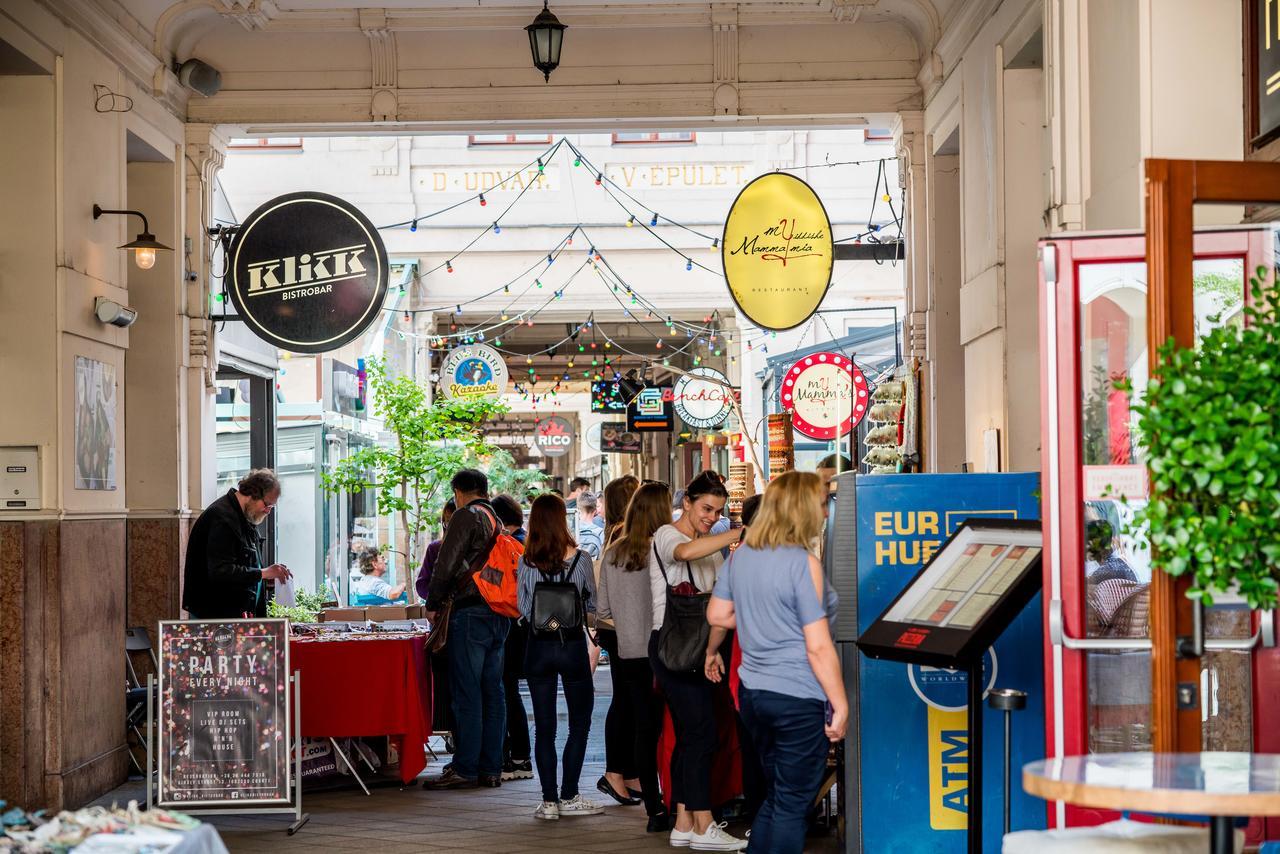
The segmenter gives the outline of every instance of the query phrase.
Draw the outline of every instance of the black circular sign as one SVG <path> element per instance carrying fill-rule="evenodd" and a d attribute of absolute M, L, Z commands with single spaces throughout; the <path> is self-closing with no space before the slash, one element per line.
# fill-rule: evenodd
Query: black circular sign
<path fill-rule="evenodd" d="M 377 317 L 388 286 L 388 257 L 379 232 L 359 210 L 341 198 L 318 192 L 299 192 L 280 196 L 261 205 L 241 226 L 230 248 L 230 296 L 241 318 L 256 335 L 282 349 L 304 354 L 335 350 L 360 335 Z"/>

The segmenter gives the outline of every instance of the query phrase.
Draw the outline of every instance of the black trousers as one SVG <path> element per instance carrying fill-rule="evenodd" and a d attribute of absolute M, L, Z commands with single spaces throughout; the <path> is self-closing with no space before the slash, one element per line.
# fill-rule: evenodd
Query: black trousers
<path fill-rule="evenodd" d="M 601 630 L 598 634 L 601 647 L 609 652 L 613 696 L 606 720 L 606 770 L 620 774 L 626 779 L 639 778 L 647 814 L 653 816 L 665 811 L 658 780 L 657 751 L 665 706 L 661 695 L 655 689 L 653 670 L 648 657 L 624 659 L 618 656 L 616 635 L 613 631 Z"/>
<path fill-rule="evenodd" d="M 605 737 L 606 771 L 619 774 L 625 779 L 637 778 L 638 770 L 634 736 L 636 725 L 636 709 L 622 697 L 623 667 L 619 666 L 618 646 L 616 631 L 600 627 L 596 633 L 597 644 L 608 654 L 610 665 L 610 675 L 612 687 L 612 697 L 605 721 Z"/>
<path fill-rule="evenodd" d="M 712 762 L 717 744 L 717 734 L 713 708 L 712 684 L 699 672 L 679 673 L 670 671 L 662 664 L 658 654 L 658 631 L 653 631 L 649 644 L 649 659 L 658 683 L 664 693 L 673 721 L 675 744 L 671 759 L 672 804 L 682 804 L 690 811 L 711 809 L 710 781 Z"/>
<path fill-rule="evenodd" d="M 557 638 L 530 638 L 527 650 L 526 670 L 535 720 L 535 761 L 544 801 L 570 800 L 579 794 L 579 779 L 586 752 L 594 703 L 594 687 L 588 659 L 585 633 L 580 628 L 574 638 L 563 641 Z M 562 682 L 568 714 L 568 733 L 561 761 L 562 778 L 558 787 L 556 774 L 557 682 Z"/>
<path fill-rule="evenodd" d="M 521 620 L 513 624 L 506 641 L 505 650 L 503 681 L 507 713 L 507 730 L 504 746 L 504 761 L 528 761 L 531 757 L 531 751 L 528 718 L 519 689 L 519 680 L 523 676 L 529 633 L 529 626 Z"/>

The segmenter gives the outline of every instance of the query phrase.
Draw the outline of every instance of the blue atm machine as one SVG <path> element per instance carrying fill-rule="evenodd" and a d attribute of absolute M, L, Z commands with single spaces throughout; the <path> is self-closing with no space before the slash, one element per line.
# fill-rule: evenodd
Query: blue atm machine
<path fill-rule="evenodd" d="M 916 854 L 962 854 L 966 851 L 968 771 L 967 676 L 961 671 L 869 659 L 860 654 L 854 642 L 895 598 L 965 518 L 1039 519 L 1038 473 L 862 475 L 852 472 L 840 475 L 830 511 L 824 554 L 825 571 L 840 596 L 836 635 L 851 711 L 838 796 L 842 850 L 859 854 L 900 851 Z M 1044 735 L 1042 602 L 1039 593 L 983 658 L 985 688 L 1013 688 L 1027 692 L 1027 707 L 1013 716 L 1011 820 L 1013 830 L 1046 827 L 1045 802 L 1028 795 L 1019 786 L 1021 765 L 1045 757 Z M 1001 738 L 987 738 L 984 759 L 983 851 L 1001 850 L 1004 759 Z M 991 735 L 1003 731 L 1002 712 L 984 709 L 983 730 Z"/>

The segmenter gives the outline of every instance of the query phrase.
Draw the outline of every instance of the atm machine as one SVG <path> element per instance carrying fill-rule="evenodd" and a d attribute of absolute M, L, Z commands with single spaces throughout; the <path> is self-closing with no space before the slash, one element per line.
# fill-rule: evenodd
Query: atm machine
<path fill-rule="evenodd" d="M 825 572 L 840 596 L 836 635 L 851 710 L 849 730 L 842 749 L 838 796 L 842 851 L 851 852 L 911 851 L 915 854 L 960 854 L 966 850 L 968 769 L 967 676 L 961 671 L 870 659 L 860 654 L 853 642 L 888 606 L 964 519 L 973 518 L 1039 519 L 1038 473 L 865 475 L 851 472 L 838 476 L 831 501 L 824 553 Z M 1043 624 L 1041 597 L 1037 595 L 984 658 L 985 688 L 1016 688 L 1028 693 L 1028 706 L 1013 719 L 1013 767 L 1044 757 Z M 984 850 L 999 851 L 1002 830 L 1003 746 L 990 738 L 984 757 Z M 1045 804 L 1014 787 L 1011 797 L 1013 829 L 1044 828 Z M 984 730 L 991 734 L 1004 726 L 999 712 L 985 708 Z"/>

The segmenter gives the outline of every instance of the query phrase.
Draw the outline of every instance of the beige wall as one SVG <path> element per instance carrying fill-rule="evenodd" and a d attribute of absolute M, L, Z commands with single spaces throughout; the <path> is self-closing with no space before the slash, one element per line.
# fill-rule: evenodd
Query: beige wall
<path fill-rule="evenodd" d="M 54 191 L 56 164 L 55 133 L 55 80 L 48 76 L 0 77 L 0 127 L 25 129 L 23 133 L 0 132 L 0 183 L 15 202 L 0 205 L 0 232 L 5 238 L 0 263 L 0 351 L 0 398 L 11 403 L 0 408 L 0 445 L 27 445 L 41 448 L 43 501 L 46 506 L 56 501 L 58 479 L 57 436 L 58 431 L 57 290 L 54 269 L 56 245 Z"/>
<path fill-rule="evenodd" d="M 924 126 L 936 151 L 958 128 L 961 199 L 960 332 L 964 345 L 965 385 L 963 405 L 939 403 L 939 422 L 964 421 L 965 459 L 983 471 L 986 430 L 1001 430 L 1001 467 L 1022 471 L 1039 468 L 1039 321 L 1035 249 L 1038 237 L 1066 229 L 1141 229 L 1144 157 L 1239 159 L 1243 146 L 1240 3 L 1224 0 L 1004 0 L 977 27 L 959 14 L 939 44 L 947 77 L 926 99 Z M 1006 67 L 1038 29 L 1044 35 L 1043 68 L 1027 66 L 1025 52 L 1014 67 Z M 1196 211 L 1199 223 L 1239 221 L 1239 209 L 1224 207 Z M 930 227 L 945 232 L 950 224 L 933 221 Z"/>

